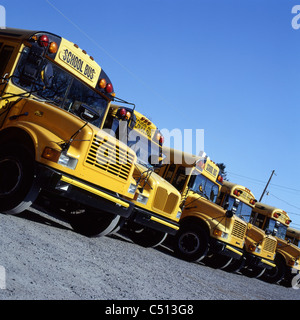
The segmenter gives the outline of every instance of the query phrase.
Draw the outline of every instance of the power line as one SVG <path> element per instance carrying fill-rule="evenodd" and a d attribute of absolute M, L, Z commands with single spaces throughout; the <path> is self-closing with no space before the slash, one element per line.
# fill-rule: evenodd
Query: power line
<path fill-rule="evenodd" d="M 299 210 L 300 210 L 300 207 L 294 206 L 296 205 L 291 204 L 285 200 L 282 199 L 278 197 L 271 193 L 269 193 L 270 195 L 287 204 L 290 206 L 291 206 Z"/>
<path fill-rule="evenodd" d="M 233 175 L 237 176 L 254 181 L 257 183 L 261 184 L 265 184 L 267 182 L 255 178 L 249 177 L 235 173 L 228 171 L 227 172 L 227 173 Z M 297 189 L 289 187 L 276 184 L 272 183 L 270 183 L 270 186 L 272 186 L 284 189 L 285 190 L 289 190 L 293 191 L 298 192 L 300 193 L 300 189 Z"/>

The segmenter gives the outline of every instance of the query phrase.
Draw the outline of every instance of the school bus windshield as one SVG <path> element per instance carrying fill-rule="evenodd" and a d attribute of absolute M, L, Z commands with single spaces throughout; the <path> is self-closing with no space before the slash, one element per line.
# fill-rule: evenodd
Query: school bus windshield
<path fill-rule="evenodd" d="M 244 221 L 249 222 L 250 220 L 251 215 L 252 211 L 252 207 L 248 205 L 241 201 L 240 201 L 237 207 L 236 208 L 235 215 L 243 219 Z M 232 210 L 236 200 L 234 197 L 230 196 L 228 198 L 228 210 Z"/>
<path fill-rule="evenodd" d="M 200 174 L 196 175 L 193 175 L 190 181 L 189 186 L 190 184 L 190 189 L 195 192 L 198 193 L 211 201 L 215 203 L 218 195 L 219 189 L 218 185 L 213 182 L 204 176 Z"/>
<path fill-rule="evenodd" d="M 108 101 L 95 91 L 85 85 L 69 73 L 65 71 L 53 63 L 47 60 L 47 66 L 53 68 L 53 76 L 50 83 L 45 88 L 45 84 L 42 78 L 42 73 L 34 84 L 30 84 L 23 81 L 20 77 L 20 75 L 26 63 L 30 49 L 26 47 L 23 51 L 22 56 L 14 73 L 13 82 L 20 87 L 28 92 L 31 92 L 38 97 L 46 100 L 61 108 L 78 115 L 81 111 L 80 106 L 85 104 L 85 110 L 91 110 L 96 117 L 85 118 L 86 121 L 92 123 L 97 126 L 101 124 L 107 107 Z"/>
<path fill-rule="evenodd" d="M 268 229 L 272 232 L 275 231 L 277 237 L 283 240 L 285 240 L 287 230 L 287 226 L 286 226 L 278 221 L 274 219 L 269 219 L 269 222 L 267 228 Z"/>

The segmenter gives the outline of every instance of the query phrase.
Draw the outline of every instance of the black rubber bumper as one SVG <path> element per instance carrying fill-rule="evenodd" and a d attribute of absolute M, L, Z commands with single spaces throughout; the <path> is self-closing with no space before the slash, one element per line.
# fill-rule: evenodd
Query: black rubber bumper
<path fill-rule="evenodd" d="M 132 218 L 133 222 L 162 232 L 167 233 L 171 235 L 175 235 L 179 228 L 179 224 L 171 220 L 161 216 L 154 213 L 135 206 L 134 211 Z"/>
<path fill-rule="evenodd" d="M 216 239 L 215 238 L 211 238 L 210 241 L 210 252 L 214 254 L 219 254 L 234 258 L 235 259 L 240 259 L 243 254 L 243 250 L 232 246 Z"/>

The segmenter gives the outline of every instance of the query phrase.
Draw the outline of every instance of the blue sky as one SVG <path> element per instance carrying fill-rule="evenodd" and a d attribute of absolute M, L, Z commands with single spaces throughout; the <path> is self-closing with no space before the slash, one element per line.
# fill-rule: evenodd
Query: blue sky
<path fill-rule="evenodd" d="M 298 176 L 298 169 L 300 154 L 299 140 L 300 114 L 300 30 L 292 29 L 292 8 L 300 2 L 287 0 L 132 0 L 87 0 L 83 2 L 64 0 L 36 0 L 18 1 L 0 1 L 6 10 L 6 25 L 10 27 L 50 31 L 76 43 L 94 57 L 110 77 L 118 97 L 135 103 L 138 110 L 146 115 L 161 129 L 204 129 L 205 151 L 213 161 L 225 163 L 229 180 L 245 185 L 259 199 L 272 170 L 276 171 L 268 188 L 269 194 L 264 196 L 263 202 L 282 208 L 289 213 L 295 227 L 300 228 L 300 188 Z"/>

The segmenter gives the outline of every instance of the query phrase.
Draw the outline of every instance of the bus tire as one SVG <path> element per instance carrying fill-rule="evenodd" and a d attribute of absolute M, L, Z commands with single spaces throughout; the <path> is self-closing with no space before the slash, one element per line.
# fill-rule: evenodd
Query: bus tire
<path fill-rule="evenodd" d="M 181 226 L 174 239 L 174 251 L 175 255 L 181 259 L 192 262 L 198 262 L 202 260 L 206 255 L 208 251 L 208 236 L 206 231 L 199 225 L 192 224 L 190 223 L 186 223 Z"/>
<path fill-rule="evenodd" d="M 69 222 L 72 227 L 74 231 L 88 237 L 99 237 L 108 235 L 113 232 L 116 227 L 117 227 L 121 217 L 119 216 L 104 212 L 96 211 L 89 209 L 87 209 L 82 212 L 75 212 L 71 213 L 69 218 Z"/>
<path fill-rule="evenodd" d="M 11 214 L 18 214 L 28 209 L 38 196 L 39 190 L 38 186 L 35 183 L 35 167 L 33 154 L 26 148 L 19 144 L 11 143 L 9 144 L 5 144 L 0 146 L 0 212 Z"/>
<path fill-rule="evenodd" d="M 135 243 L 144 247 L 152 247 L 152 248 L 156 247 L 162 243 L 166 238 L 167 237 L 167 233 L 155 230 L 151 228 L 143 227 L 140 228 L 142 229 L 132 229 L 128 230 L 128 237 Z"/>
<path fill-rule="evenodd" d="M 277 284 L 284 278 L 286 271 L 285 259 L 279 256 L 277 254 L 274 261 L 276 265 L 277 266 L 271 269 L 267 269 L 262 276 L 262 279 L 267 282 L 275 284 L 276 282 Z"/>

